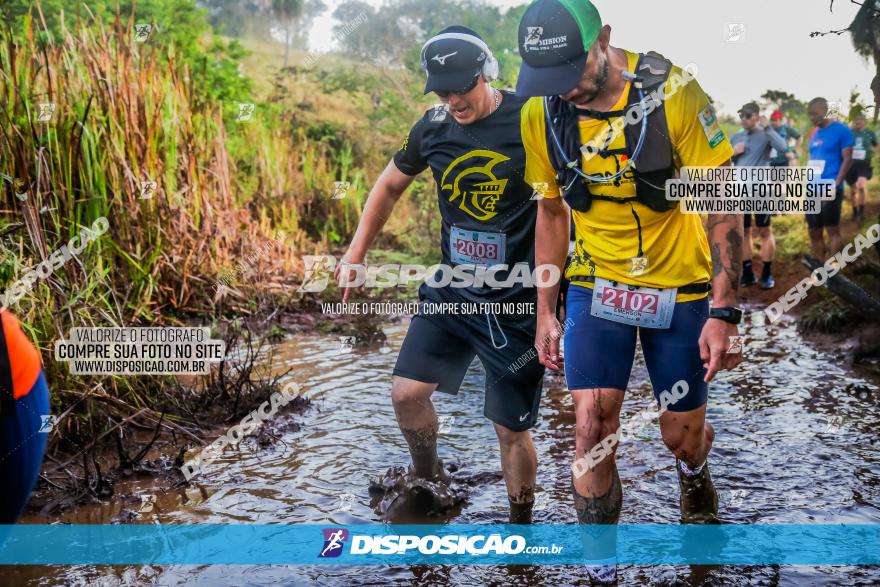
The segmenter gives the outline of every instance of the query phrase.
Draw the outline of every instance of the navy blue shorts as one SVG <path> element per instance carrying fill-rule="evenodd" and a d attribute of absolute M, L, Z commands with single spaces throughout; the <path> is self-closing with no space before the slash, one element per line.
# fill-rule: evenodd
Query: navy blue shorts
<path fill-rule="evenodd" d="M 566 318 L 574 321 L 564 335 L 564 360 L 567 384 L 570 390 L 598 388 L 611 388 L 626 391 L 635 355 L 637 336 L 640 341 L 656 399 L 664 391 L 671 391 L 678 381 L 687 380 L 688 394 L 668 406 L 669 411 L 684 412 L 698 408 L 707 402 L 708 386 L 703 379 L 706 373 L 700 354 L 698 340 L 708 316 L 709 306 L 708 297 L 693 301 L 676 303 L 670 327 L 666 329 L 641 328 L 592 316 L 590 312 L 593 290 L 582 286 L 574 285 L 569 288 L 566 309 Z"/>
<path fill-rule="evenodd" d="M 0 524 L 13 524 L 23 511 L 39 475 L 48 434 L 39 432 L 43 417 L 50 414 L 49 397 L 45 376 L 41 372 L 31 391 L 26 395 L 16 400 L 14 412 L 4 412 L 0 418 L 0 499 Z"/>

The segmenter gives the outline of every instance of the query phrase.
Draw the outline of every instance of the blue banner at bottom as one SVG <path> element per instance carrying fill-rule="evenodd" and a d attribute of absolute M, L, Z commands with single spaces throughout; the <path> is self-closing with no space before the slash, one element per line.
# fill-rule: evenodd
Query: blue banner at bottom
<path fill-rule="evenodd" d="M 748 565 L 771 564 L 810 565 L 880 565 L 880 525 L 631 525 L 609 526 L 561 525 L 300 525 L 198 524 L 194 525 L 32 525 L 0 526 L 0 564 L 70 565 L 75 564 L 161 565 L 182 564 L 337 564 L 360 565 L 458 564 L 479 565 L 516 564 L 560 565 L 616 562 L 633 565 L 684 564 Z"/>

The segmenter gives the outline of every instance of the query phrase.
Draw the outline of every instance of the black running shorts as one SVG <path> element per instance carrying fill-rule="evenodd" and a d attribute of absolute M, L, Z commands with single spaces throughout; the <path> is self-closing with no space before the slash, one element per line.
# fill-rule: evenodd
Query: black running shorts
<path fill-rule="evenodd" d="M 844 189 L 842 184 L 837 186 L 835 198 L 833 201 L 821 201 L 821 212 L 818 214 L 813 214 L 805 215 L 806 221 L 809 228 L 814 228 L 834 227 L 839 225 L 840 221 L 842 204 L 844 197 Z"/>
<path fill-rule="evenodd" d="M 524 431 L 534 426 L 537 420 L 543 380 L 544 368 L 538 361 L 534 344 L 536 319 L 534 315 L 514 316 L 503 314 L 474 314 L 421 312 L 413 318 L 399 354 L 393 375 L 426 383 L 437 383 L 439 391 L 456 395 L 473 358 L 478 356 L 486 372 L 484 414 L 488 419 L 513 431 Z"/>
<path fill-rule="evenodd" d="M 872 179 L 872 167 L 870 162 L 862 160 L 857 160 L 852 162 L 852 165 L 845 178 L 848 185 L 852 186 L 857 182 L 859 178 L 863 177 L 868 180 Z"/>
<path fill-rule="evenodd" d="M 744 228 L 751 228 L 752 224 L 752 216 L 754 216 L 754 226 L 761 228 L 771 226 L 771 222 L 772 214 L 758 214 L 746 213 L 744 216 Z"/>

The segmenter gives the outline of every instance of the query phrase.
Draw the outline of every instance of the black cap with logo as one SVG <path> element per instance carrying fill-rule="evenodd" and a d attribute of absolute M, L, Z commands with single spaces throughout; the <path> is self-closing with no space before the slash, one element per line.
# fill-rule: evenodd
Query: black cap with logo
<path fill-rule="evenodd" d="M 461 26 L 452 26 L 444 29 L 430 39 L 423 48 L 421 56 L 423 69 L 428 73 L 424 93 L 435 91 L 461 92 L 473 85 L 475 78 L 481 74 L 485 61 L 491 57 L 484 49 L 485 45 L 479 35 L 471 29 Z"/>
<path fill-rule="evenodd" d="M 602 24 L 599 13 L 589 0 L 535 0 L 526 10 L 519 25 L 518 42 L 522 62 L 516 89 L 517 94 L 527 96 L 545 96 L 563 94 L 577 86 L 581 78 L 589 49 L 598 37 Z"/>

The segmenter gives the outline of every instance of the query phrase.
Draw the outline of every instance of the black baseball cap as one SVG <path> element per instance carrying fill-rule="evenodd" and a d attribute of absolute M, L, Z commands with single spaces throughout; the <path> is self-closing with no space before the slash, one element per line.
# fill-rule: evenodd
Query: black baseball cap
<path fill-rule="evenodd" d="M 517 94 L 525 96 L 544 96 L 563 94 L 576 87 L 581 79 L 589 49 L 596 40 L 602 27 L 601 17 L 593 4 L 588 0 L 535 0 L 524 13 L 519 26 L 518 37 L 519 50 L 522 60 L 516 90 Z"/>
<path fill-rule="evenodd" d="M 758 105 L 754 102 L 749 102 L 742 106 L 738 111 L 739 115 L 746 114 L 750 116 L 756 114 L 760 112 Z"/>
<path fill-rule="evenodd" d="M 487 52 L 472 40 L 466 40 L 460 36 L 474 37 L 482 41 L 481 37 L 471 29 L 463 26 L 450 26 L 442 30 L 429 40 L 422 50 L 422 66 L 428 74 L 424 90 L 425 94 L 434 91 L 460 92 L 470 87 L 476 78 L 482 71 L 483 65 L 488 57 Z M 442 38 L 443 34 L 450 37 Z"/>

